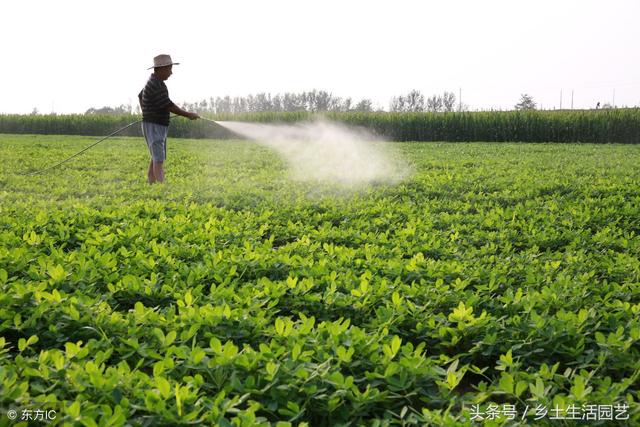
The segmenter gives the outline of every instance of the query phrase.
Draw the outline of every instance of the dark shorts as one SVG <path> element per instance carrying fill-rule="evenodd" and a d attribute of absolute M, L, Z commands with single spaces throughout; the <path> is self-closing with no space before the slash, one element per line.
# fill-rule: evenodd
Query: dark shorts
<path fill-rule="evenodd" d="M 154 123 L 146 122 L 142 122 L 142 130 L 151 155 L 152 160 L 155 162 L 164 162 L 166 158 L 166 142 L 168 131 L 168 126 L 165 126 Z"/>

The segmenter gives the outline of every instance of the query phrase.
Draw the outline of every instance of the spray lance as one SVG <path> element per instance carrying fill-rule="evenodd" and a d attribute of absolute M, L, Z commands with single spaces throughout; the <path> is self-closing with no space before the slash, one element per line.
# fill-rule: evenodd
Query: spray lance
<path fill-rule="evenodd" d="M 22 173 L 17 175 L 26 176 L 32 176 L 36 175 L 41 174 L 57 167 L 69 161 L 87 151 L 102 142 L 127 129 L 143 121 L 140 119 L 120 128 L 106 136 L 100 139 L 94 143 L 86 147 L 80 151 L 65 159 L 51 166 L 47 167 L 43 169 L 28 173 Z M 217 125 L 220 126 L 216 121 L 200 116 L 199 118 Z M 177 116 L 172 116 L 171 118 L 179 117 Z"/>
<path fill-rule="evenodd" d="M 213 123 L 219 126 L 222 126 L 219 123 L 211 119 L 209 119 L 205 117 L 199 116 L 200 119 Z"/>

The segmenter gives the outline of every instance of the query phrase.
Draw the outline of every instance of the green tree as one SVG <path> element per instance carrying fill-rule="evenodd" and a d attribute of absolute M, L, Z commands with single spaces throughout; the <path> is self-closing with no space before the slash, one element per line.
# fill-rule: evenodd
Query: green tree
<path fill-rule="evenodd" d="M 515 109 L 519 111 L 524 110 L 535 110 L 536 108 L 536 104 L 534 101 L 532 96 L 527 94 L 521 94 L 520 102 L 519 103 L 515 105 Z"/>

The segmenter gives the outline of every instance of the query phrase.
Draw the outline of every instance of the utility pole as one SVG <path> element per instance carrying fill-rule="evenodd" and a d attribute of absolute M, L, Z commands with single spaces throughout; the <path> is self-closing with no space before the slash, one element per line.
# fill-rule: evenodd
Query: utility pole
<path fill-rule="evenodd" d="M 571 99 L 571 108 L 573 111 L 574 105 L 574 91 L 572 88 Z"/>
<path fill-rule="evenodd" d="M 562 110 L 562 88 L 560 91 L 560 100 L 559 109 Z"/>
<path fill-rule="evenodd" d="M 460 87 L 459 90 L 459 112 L 462 112 L 462 91 Z"/>

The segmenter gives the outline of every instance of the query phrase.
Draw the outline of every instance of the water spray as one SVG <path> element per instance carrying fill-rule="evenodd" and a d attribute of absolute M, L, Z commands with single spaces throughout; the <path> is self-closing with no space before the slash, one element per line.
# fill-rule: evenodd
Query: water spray
<path fill-rule="evenodd" d="M 363 128 L 356 128 L 337 122 L 321 119 L 291 124 L 279 123 L 262 123 L 223 121 L 217 123 L 236 134 L 241 135 L 277 152 L 286 162 L 292 178 L 299 181 L 336 184 L 348 187 L 379 183 L 396 183 L 405 178 L 409 172 L 408 166 L 399 160 L 383 142 L 382 138 Z"/>

